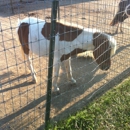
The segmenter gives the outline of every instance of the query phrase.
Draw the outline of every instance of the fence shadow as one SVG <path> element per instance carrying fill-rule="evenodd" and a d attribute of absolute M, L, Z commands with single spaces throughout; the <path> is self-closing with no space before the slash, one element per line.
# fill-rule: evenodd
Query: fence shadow
<path fill-rule="evenodd" d="M 102 72 L 101 74 L 95 74 L 99 69 L 100 68 L 95 69 L 96 64 L 94 61 L 94 63 L 90 65 L 91 62 L 85 58 L 80 58 L 72 60 L 72 64 L 73 76 L 76 78 L 77 82 L 76 84 L 70 84 L 65 77 L 66 77 L 66 74 L 63 75 L 63 73 L 59 76 L 60 78 L 59 82 L 65 84 L 60 84 L 60 93 L 62 94 L 56 97 L 52 97 L 52 107 L 54 107 L 57 112 L 67 105 L 68 103 L 72 102 L 73 98 L 80 97 L 78 96 L 82 95 L 90 88 L 95 84 L 98 82 L 100 82 L 101 79 L 106 77 L 106 72 Z M 62 68 L 63 72 L 65 72 L 65 69 L 63 65 Z M 84 66 L 83 68 L 79 68 L 79 66 Z"/>
<path fill-rule="evenodd" d="M 90 86 L 90 84 L 89 83 L 88 87 L 83 87 L 84 89 L 85 90 L 78 92 L 80 91 L 76 92 L 75 91 L 78 90 L 80 89 L 78 88 L 83 86 L 81 85 L 80 85 L 80 81 L 78 81 L 78 85 L 75 86 L 75 85 L 70 86 L 69 83 L 65 84 L 66 85 L 61 85 L 60 90 L 61 88 L 61 94 L 65 93 L 65 96 L 71 93 L 71 91 L 74 91 L 73 94 L 74 93 L 73 97 L 69 98 L 66 98 L 66 102 L 65 100 L 62 104 L 59 103 L 59 99 L 60 95 L 56 96 L 52 96 L 52 107 L 58 109 L 56 110 L 62 109 L 62 107 L 66 106 L 74 97 L 77 92 L 77 97 L 78 96 L 84 92 L 84 91 L 88 91 L 86 90 L 91 87 L 91 85 L 95 84 L 97 81 L 98 83 L 97 77 L 100 78 L 103 76 L 107 75 L 106 74 L 100 75 L 100 74 L 96 76 L 95 77 L 96 81 L 95 79 Z M 27 105 L 22 108 L 21 108 L 17 111 L 7 116 L 0 120 L 0 126 L 4 126 L 3 125 L 9 122 L 15 118 L 28 111 L 35 108 L 35 110 L 37 106 L 41 103 L 46 100 L 46 95 L 43 96 L 33 101 Z M 12 90 L 14 89 L 23 87 L 31 84 L 31 82 L 25 82 L 11 87 L 9 88 L 7 88 L 0 90 L 0 93 L 10 91 L 8 90 Z M 17 81 L 17 80 L 25 77 L 26 76 L 30 76 L 30 74 L 26 75 L 23 75 L 15 78 L 10 81 L 10 82 Z M 84 59 L 80 58 L 78 60 L 79 64 L 81 61 L 86 63 L 90 62 L 88 61 L 83 58 Z M 58 81 L 63 83 L 62 78 L 64 81 L 64 76 L 63 78 L 61 73 L 60 78 L 61 76 L 60 80 L 62 81 Z M 41 105 L 43 106 L 40 106 L 40 109 L 45 109 L 45 105 Z M 92 78 L 94 74 L 98 69 L 97 69 L 92 73 Z M 74 66 L 75 62 L 72 62 L 72 66 Z M 61 69 L 64 71 L 64 68 L 63 65 Z M 2 85 L 6 84 L 8 82 L 4 82 Z M 60 99 L 64 99 L 63 97 Z M 74 68 L 76 68 L 75 66 Z M 80 86 L 78 86 L 79 84 Z"/>
<path fill-rule="evenodd" d="M 130 68 L 129 68 L 127 69 L 116 77 L 108 83 L 107 84 L 102 86 L 98 89 L 87 96 L 81 100 L 79 101 L 75 104 L 69 108 L 65 110 L 65 111 L 60 114 L 56 116 L 52 119 L 54 121 L 59 120 L 64 117 L 66 117 L 66 113 L 69 113 L 71 111 L 73 114 L 75 110 L 75 108 L 79 109 L 83 108 L 83 107 L 88 105 L 88 103 L 92 101 L 96 98 L 100 97 L 101 96 L 110 89 L 114 87 L 116 85 L 117 85 L 122 81 L 129 76 L 130 76 Z M 80 106 L 78 105 L 76 104 L 80 104 Z M 76 107 L 78 106 L 79 108 Z"/>
<path fill-rule="evenodd" d="M 59 121 L 64 119 L 68 117 L 70 115 L 66 114 L 69 113 L 74 114 L 77 110 L 81 110 L 82 108 L 86 106 L 95 99 L 99 98 L 100 97 L 109 90 L 120 83 L 122 81 L 129 76 L 130 76 L 130 68 L 127 69 L 121 73 L 112 80 L 107 83 L 106 85 L 102 85 L 100 88 L 95 91 L 91 93 L 87 96 L 77 102 L 73 105 L 66 109 L 61 113 L 57 115 L 51 119 L 51 122 Z M 42 130 L 44 128 L 44 124 L 41 126 L 36 130 Z"/>
<path fill-rule="evenodd" d="M 13 119 L 27 111 L 28 111 L 36 107 L 38 106 L 36 105 L 38 105 L 46 99 L 46 96 L 45 95 L 33 101 L 27 105 L 16 112 L 11 114 L 8 116 L 7 116 L 4 118 L 0 120 L 0 127 L 5 124 L 12 120 Z"/>
<path fill-rule="evenodd" d="M 68 104 L 75 98 L 83 94 L 89 90 L 93 85 L 99 82 L 100 82 L 101 79 L 106 77 L 107 73 L 108 72 L 103 73 L 95 74 L 98 70 L 98 67 L 96 70 L 92 72 L 90 78 L 88 74 L 84 75 L 81 74 L 80 76 L 83 77 L 85 78 L 83 79 L 85 83 L 84 85 L 80 84 L 82 83 L 81 79 L 79 79 L 77 78 L 77 85 L 69 85 L 69 83 L 64 84 L 60 84 L 61 95 L 53 96 L 52 97 L 52 107 L 55 108 L 57 114 L 52 118 L 52 121 L 57 121 L 62 119 L 68 116 L 67 112 L 68 113 L 74 113 L 85 106 L 90 102 L 96 98 L 100 97 L 100 96 L 120 82 L 125 78 L 130 75 L 130 68 L 127 69 L 121 73 L 112 80 L 109 81 L 106 85 L 102 85 L 91 93 L 83 98 L 80 99 L 76 102 L 71 105 L 61 112 L 59 114 L 58 111 L 59 111 Z M 43 97 L 38 98 L 33 101 L 16 112 L 13 113 L 7 116 L 0 120 L 0 126 L 1 126 L 7 123 L 13 119 L 17 117 L 23 113 L 28 111 L 36 107 L 41 103 L 46 100 L 46 95 L 41 96 Z M 73 61 L 72 62 L 73 75 L 74 77 L 78 77 L 79 76 L 79 72 L 81 73 L 86 71 L 89 73 L 90 73 L 90 68 L 88 68 L 90 61 L 84 58 L 79 58 Z M 31 82 L 25 82 L 18 85 L 10 87 L 12 88 L 7 88 L 0 90 L 0 93 L 4 92 L 17 88 L 23 87 L 31 84 Z M 78 71 L 78 72 L 74 71 L 77 70 L 78 66 L 77 62 L 78 63 L 83 63 L 87 66 L 85 66 L 82 72 Z M 60 78 L 61 76 L 59 83 L 64 81 L 65 82 L 66 82 L 65 77 L 67 75 L 63 75 L 63 73 L 61 73 Z M 30 74 L 26 74 L 28 75 L 23 75 L 15 78 L 10 82 L 17 80 L 26 76 L 30 76 Z M 121 51 L 125 49 L 129 45 L 122 47 L 117 50 L 117 54 Z M 39 130 L 43 129 L 44 125 L 44 124 L 37 129 Z M 64 66 L 61 67 L 61 68 L 64 73 Z M 45 105 L 41 107 L 43 108 L 41 109 L 45 109 Z M 7 83 L 8 82 L 5 82 L 1 84 L 3 85 Z M 90 66 L 94 69 L 96 67 L 94 66 Z M 7 76 L 9 75 L 5 74 L 3 75 Z M 12 74 L 12 73 L 13 72 L 9 73 Z M 89 84 L 88 82 L 89 80 Z"/>
<path fill-rule="evenodd" d="M 3 80 L 9 77 L 9 75 L 15 74 L 11 71 L 8 72 L 4 72 L 4 74 L 0 74 L 0 80 Z M 1 82 L 0 85 L 2 85 Z"/>
<path fill-rule="evenodd" d="M 80 110 L 84 107 L 86 106 L 95 99 L 100 97 L 101 96 L 109 90 L 120 83 L 122 81 L 129 76 L 130 76 L 130 68 L 128 68 L 121 73 L 108 82 L 104 85 L 102 85 L 97 89 L 93 91 L 93 92 L 88 95 L 87 95 L 83 98 L 82 98 L 75 103 L 71 105 L 64 110 L 60 113 L 59 113 L 52 118 L 51 120 L 52 122 L 59 121 L 68 117 L 69 115 L 68 113 L 74 114 L 76 111 Z M 53 100 L 52 105 L 53 107 L 57 108 L 57 111 L 59 111 L 71 101 L 72 101 L 74 97 L 75 98 L 81 95 L 95 84 L 100 81 L 96 79 L 101 79 L 101 78 L 106 76 L 104 73 L 104 75 L 102 74 L 98 74 L 100 75 L 96 75 L 95 79 L 97 80 L 93 80 L 91 84 L 87 84 L 87 87 L 84 88 L 84 91 L 81 91 L 81 89 L 72 88 L 70 89 L 74 89 L 73 94 L 71 90 L 66 93 L 68 94 L 63 93 L 61 97 L 59 96 Z M 130 45 L 125 45 L 127 46 L 122 47 L 117 50 L 117 54 L 123 50 Z M 38 130 L 42 130 L 44 128 L 44 124 L 38 128 Z M 75 95 L 68 99 L 69 95 L 73 95 L 74 92 L 75 94 Z M 82 87 L 81 85 L 80 87 Z"/>
<path fill-rule="evenodd" d="M 13 81 L 14 82 L 18 82 L 18 80 L 21 81 L 23 79 L 27 78 L 31 76 L 30 74 L 24 74 L 20 76 L 18 76 L 14 78 L 11 77 L 11 78 L 8 82 L 8 78 L 9 76 L 15 74 L 11 71 L 7 72 L 6 72 L 0 75 L 1 78 L 2 76 L 3 81 L 2 79 L 2 83 L 0 83 L 0 86 L 2 86 L 2 89 L 0 90 L 0 94 L 6 92 L 11 91 L 11 93 L 13 89 L 18 89 L 20 88 L 29 86 L 34 84 L 33 82 L 29 81 L 22 81 L 22 83 L 13 84 L 12 86 Z M 37 99 L 29 103 L 25 106 L 21 107 L 23 108 L 18 108 L 16 112 L 12 113 L 7 113 L 9 114 L 4 117 L 0 119 L 0 130 L 3 129 L 1 130 L 5 129 L 4 125 L 7 124 L 8 124 L 9 127 L 9 123 L 9 122 L 15 118 L 19 116 L 25 112 L 26 112 L 32 109 L 37 107 L 37 105 L 38 105 L 44 101 L 45 101 L 46 97 L 45 93 L 44 95 Z M 5 101 L 0 102 L 4 104 L 4 102 L 7 102 Z M 28 94 L 29 89 L 27 92 Z M 12 84 L 11 85 L 11 86 L 8 85 Z M 7 80 L 5 80 L 6 78 Z M 9 100 L 11 100 L 10 98 Z M 7 128 L 9 129 L 11 128 Z"/>
<path fill-rule="evenodd" d="M 26 77 L 26 78 L 30 76 L 30 74 L 26 74 L 28 75 L 22 75 L 9 80 L 10 81 L 7 81 L 0 83 L 0 86 L 3 86 L 2 89 L 1 91 L 0 89 L 0 93 L 7 92 L 7 91 L 22 87 L 23 87 L 33 84 L 33 82 L 28 81 L 21 83 L 20 83 L 17 85 L 10 85 L 12 86 L 4 89 L 4 87 L 5 85 L 10 84 L 13 82 L 18 81 L 19 81 L 24 78 Z M 10 73 L 5 73 L 2 75 L 0 75 L 1 77 L 5 77 L 6 75 L 6 78 L 10 76 L 9 75 L 13 74 L 13 72 L 8 72 Z"/>

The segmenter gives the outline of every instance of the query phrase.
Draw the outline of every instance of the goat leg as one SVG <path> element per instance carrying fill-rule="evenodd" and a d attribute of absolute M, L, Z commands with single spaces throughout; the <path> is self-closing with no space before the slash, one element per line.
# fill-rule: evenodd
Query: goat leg
<path fill-rule="evenodd" d="M 118 32 L 119 23 L 118 23 L 115 33 L 116 35 Z"/>
<path fill-rule="evenodd" d="M 123 33 L 122 27 L 122 23 L 120 23 L 120 32 Z"/>

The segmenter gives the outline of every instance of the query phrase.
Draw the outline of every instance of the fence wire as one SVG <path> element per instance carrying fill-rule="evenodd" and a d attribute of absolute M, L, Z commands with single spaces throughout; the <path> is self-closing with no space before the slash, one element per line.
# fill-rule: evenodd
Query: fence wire
<path fill-rule="evenodd" d="M 44 54 L 44 56 L 40 57 L 38 55 L 32 54 L 31 60 L 35 70 L 37 79 L 37 83 L 33 83 L 31 73 L 27 64 L 27 59 L 23 59 L 21 51 L 21 45 L 18 44 L 17 37 L 16 29 L 18 28 L 18 19 L 22 20 L 23 18 L 28 17 L 33 17 L 45 20 L 50 23 L 52 0 L 4 0 L 0 2 L 0 130 L 28 130 L 43 129 L 45 124 L 45 113 L 50 111 L 45 111 L 47 90 L 48 58 L 49 52 Z M 109 89 L 129 75 L 130 70 L 129 53 L 130 53 L 129 38 L 130 33 L 129 26 L 129 18 L 123 22 L 123 33 L 118 33 L 113 36 L 117 42 L 117 50 L 115 55 L 111 59 L 111 67 L 108 71 L 103 71 L 99 69 L 99 65 L 96 63 L 92 52 L 85 52 L 72 57 L 71 59 L 73 76 L 77 82 L 76 84 L 72 84 L 68 82 L 64 65 L 64 61 L 61 65 L 58 77 L 58 86 L 60 89 L 60 94 L 56 94 L 52 91 L 51 107 L 50 116 L 52 121 L 57 121 L 63 119 L 73 113 L 87 105 L 89 102 Z M 116 29 L 116 26 L 111 26 L 109 25 L 115 14 L 116 10 L 118 7 L 119 0 L 74 0 L 59 0 L 60 4 L 60 19 L 56 19 L 64 24 L 73 25 L 77 27 L 97 29 L 101 30 L 102 33 L 106 33 L 110 35 L 113 35 Z M 43 42 L 47 42 L 43 38 Z M 46 33 L 48 30 L 46 28 Z"/>

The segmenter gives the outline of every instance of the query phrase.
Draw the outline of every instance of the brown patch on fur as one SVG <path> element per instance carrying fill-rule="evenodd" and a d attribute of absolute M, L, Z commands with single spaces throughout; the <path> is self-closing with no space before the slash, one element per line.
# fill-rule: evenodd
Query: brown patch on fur
<path fill-rule="evenodd" d="M 60 57 L 61 62 L 68 59 L 70 57 L 75 55 L 79 53 L 80 53 L 87 51 L 79 48 L 78 48 L 76 49 L 75 49 L 71 52 L 67 54 L 62 55 L 61 59 Z"/>
<path fill-rule="evenodd" d="M 94 37 L 93 42 L 94 47 L 95 45 L 95 50 L 93 52 L 94 58 L 95 58 L 97 63 L 102 70 L 106 70 L 110 68 L 111 62 L 110 60 L 111 48 L 109 44 L 108 38 L 102 34 L 96 32 L 96 33 L 93 34 L 93 39 Z"/>
<path fill-rule="evenodd" d="M 24 54 L 28 55 L 29 53 L 29 47 L 28 42 L 29 28 L 29 24 L 27 23 L 21 23 L 21 24 L 18 29 L 18 35 L 21 46 L 24 53 Z"/>
<path fill-rule="evenodd" d="M 62 41 L 73 41 L 76 37 L 77 39 L 77 36 L 81 34 L 83 30 L 78 28 L 62 24 L 63 23 L 58 23 L 57 21 L 56 25 L 55 36 L 58 32 L 59 34 L 59 38 L 60 36 L 59 40 Z M 49 40 L 50 40 L 51 23 L 47 23 L 47 21 L 42 29 L 42 32 L 41 32 L 44 37 Z"/>

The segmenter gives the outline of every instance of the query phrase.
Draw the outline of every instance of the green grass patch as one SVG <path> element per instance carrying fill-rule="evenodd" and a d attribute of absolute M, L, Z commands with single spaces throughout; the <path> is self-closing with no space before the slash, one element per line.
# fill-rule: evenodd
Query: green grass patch
<path fill-rule="evenodd" d="M 96 100 L 95 100 L 91 103 L 85 108 L 81 111 L 78 112 L 74 115 L 72 115 L 68 118 L 53 125 L 51 125 L 50 130 L 130 130 L 130 78 L 128 78 L 128 79 L 124 81 L 119 85 L 116 87 L 112 89 Z"/>

